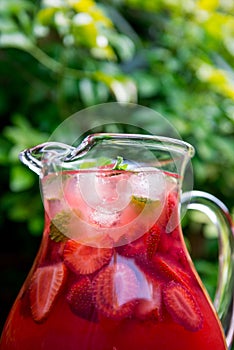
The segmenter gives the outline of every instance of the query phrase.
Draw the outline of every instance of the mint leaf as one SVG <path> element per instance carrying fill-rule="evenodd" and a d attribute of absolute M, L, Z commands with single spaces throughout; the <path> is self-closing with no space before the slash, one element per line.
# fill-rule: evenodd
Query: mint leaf
<path fill-rule="evenodd" d="M 66 232 L 70 219 L 70 214 L 64 211 L 58 213 L 52 220 L 50 224 L 50 230 L 49 234 L 50 238 L 56 242 L 61 242 L 66 240 L 68 238 L 61 232 Z"/>
<path fill-rule="evenodd" d="M 113 166 L 113 170 L 126 170 L 128 166 L 128 164 L 123 164 L 123 157 L 119 156 L 117 156 L 117 160 L 114 167 Z"/>

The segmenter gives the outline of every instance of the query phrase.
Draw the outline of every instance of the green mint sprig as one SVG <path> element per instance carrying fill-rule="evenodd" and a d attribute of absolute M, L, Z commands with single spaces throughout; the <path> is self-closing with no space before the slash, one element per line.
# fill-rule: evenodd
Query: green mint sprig
<path fill-rule="evenodd" d="M 50 230 L 49 235 L 51 239 L 52 240 L 56 242 L 62 242 L 66 240 L 68 238 L 61 232 L 66 232 L 68 228 L 67 229 L 70 219 L 70 214 L 64 211 L 60 211 L 62 212 L 56 214 L 56 215 L 53 219 L 50 224 Z"/>
<path fill-rule="evenodd" d="M 126 170 L 128 166 L 128 164 L 123 164 L 123 157 L 119 156 L 117 156 L 117 160 L 113 168 L 113 170 Z"/>

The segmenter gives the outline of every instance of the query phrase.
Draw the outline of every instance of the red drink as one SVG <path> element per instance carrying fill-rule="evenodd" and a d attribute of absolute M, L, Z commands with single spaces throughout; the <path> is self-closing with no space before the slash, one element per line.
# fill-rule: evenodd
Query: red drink
<path fill-rule="evenodd" d="M 62 176 L 50 175 L 43 180 L 44 203 L 46 211 L 45 227 L 41 247 L 32 269 L 10 313 L 3 332 L 0 350 L 70 350 L 74 349 L 85 350 L 156 350 L 222 350 L 227 349 L 222 329 L 213 307 L 195 271 L 185 246 L 179 220 L 178 208 L 179 202 L 179 179 L 171 174 L 154 171 L 150 168 L 143 171 L 135 172 L 103 169 L 95 172 L 65 172 Z M 151 190 L 152 183 L 157 185 Z"/>

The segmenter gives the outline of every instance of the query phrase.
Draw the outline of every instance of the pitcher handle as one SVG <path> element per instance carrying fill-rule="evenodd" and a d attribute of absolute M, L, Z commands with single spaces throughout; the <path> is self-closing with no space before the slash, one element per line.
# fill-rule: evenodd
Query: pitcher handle
<path fill-rule="evenodd" d="M 200 211 L 204 213 L 208 216 L 212 223 L 214 223 L 218 231 L 219 241 L 219 262 L 218 283 L 213 303 L 219 317 L 225 333 L 228 349 L 231 347 L 234 333 L 234 225 L 229 211 L 222 201 L 221 201 L 214 196 L 206 192 L 200 191 L 190 191 L 182 194 L 181 201 L 182 205 L 186 205 L 188 209 L 192 209 Z"/>

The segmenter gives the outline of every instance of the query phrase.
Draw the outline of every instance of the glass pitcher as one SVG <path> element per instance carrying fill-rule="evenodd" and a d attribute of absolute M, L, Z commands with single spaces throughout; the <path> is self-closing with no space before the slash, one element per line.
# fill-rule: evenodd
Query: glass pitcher
<path fill-rule="evenodd" d="M 224 204 L 210 194 L 197 191 L 183 192 L 182 188 L 186 165 L 194 153 L 193 147 L 185 142 L 165 137 L 131 134 L 102 134 L 91 134 L 77 147 L 55 142 L 49 142 L 24 151 L 20 155 L 21 161 L 38 174 L 45 212 L 45 222 L 42 242 L 32 268 L 11 310 L 4 328 L 0 345 L 0 350 L 127 350 L 131 348 L 135 350 L 222 350 L 231 348 L 234 327 L 233 304 L 234 271 L 233 256 L 234 239 L 231 218 Z M 219 233 L 219 281 L 213 305 L 195 269 L 186 247 L 181 227 L 181 209 L 185 204 L 188 208 L 204 211 L 215 224 Z"/>

